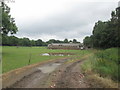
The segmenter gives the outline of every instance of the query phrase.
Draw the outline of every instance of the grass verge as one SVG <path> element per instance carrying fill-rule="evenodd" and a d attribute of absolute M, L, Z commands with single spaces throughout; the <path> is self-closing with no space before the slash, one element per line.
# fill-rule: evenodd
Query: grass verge
<path fill-rule="evenodd" d="M 117 87 L 118 84 L 117 83 L 119 82 L 119 78 L 120 76 L 118 72 L 119 72 L 119 66 L 118 61 L 119 63 L 118 54 L 118 49 L 116 48 L 111 48 L 109 49 L 103 50 L 99 50 L 94 53 L 94 54 L 90 56 L 88 60 L 86 60 L 82 66 L 82 69 L 84 73 L 87 73 L 85 74 L 90 76 L 88 76 L 89 80 L 91 77 L 91 81 L 98 82 L 98 83 L 103 82 L 100 84 L 104 87 L 106 87 L 110 88 Z M 106 83 L 108 84 L 105 84 Z M 113 85 L 110 85 L 111 84 Z"/>

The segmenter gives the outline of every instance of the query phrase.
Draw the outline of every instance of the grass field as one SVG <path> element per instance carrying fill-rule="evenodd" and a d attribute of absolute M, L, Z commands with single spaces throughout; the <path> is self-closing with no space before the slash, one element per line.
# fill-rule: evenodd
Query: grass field
<path fill-rule="evenodd" d="M 2 73 L 4 73 L 14 69 L 22 67 L 28 65 L 30 57 L 31 54 L 31 60 L 30 64 L 32 64 L 44 61 L 46 60 L 55 59 L 66 57 L 74 57 L 78 56 L 81 57 L 85 54 L 89 53 L 91 51 L 87 50 L 54 50 L 48 49 L 45 47 L 17 47 L 19 48 L 10 46 L 6 46 L 2 47 L 2 56 L 3 54 L 2 59 Z M 76 55 L 68 56 L 41 56 L 43 55 L 40 55 L 44 53 L 73 53 Z"/>

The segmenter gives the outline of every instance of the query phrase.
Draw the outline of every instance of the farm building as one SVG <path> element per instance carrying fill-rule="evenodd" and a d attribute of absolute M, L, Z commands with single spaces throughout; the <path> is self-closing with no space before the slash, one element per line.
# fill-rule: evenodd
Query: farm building
<path fill-rule="evenodd" d="M 79 43 L 53 43 L 48 45 L 48 49 L 68 49 L 79 50 L 83 49 L 83 45 Z"/>

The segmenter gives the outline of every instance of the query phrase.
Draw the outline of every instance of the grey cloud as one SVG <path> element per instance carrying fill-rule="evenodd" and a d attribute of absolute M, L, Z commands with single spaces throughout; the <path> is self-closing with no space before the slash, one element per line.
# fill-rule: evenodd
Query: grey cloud
<path fill-rule="evenodd" d="M 116 8 L 115 5 L 117 3 L 109 3 L 111 2 L 105 3 L 98 3 L 92 2 L 94 3 L 78 3 L 74 5 L 72 9 L 66 12 L 62 13 L 58 13 L 52 16 L 48 17 L 42 21 L 40 20 L 42 19 L 38 19 L 34 21 L 27 23 L 27 25 L 23 25 L 25 24 L 23 23 L 22 27 L 19 27 L 20 31 L 19 32 L 24 35 L 33 36 L 34 38 L 34 35 L 38 35 L 38 36 L 43 34 L 50 35 L 55 35 L 59 37 L 60 39 L 63 38 L 84 38 L 85 35 L 89 35 L 91 34 L 94 23 L 98 21 L 99 20 L 106 20 L 110 18 L 110 14 L 112 9 L 114 10 Z M 19 34 L 18 35 L 19 37 Z"/>

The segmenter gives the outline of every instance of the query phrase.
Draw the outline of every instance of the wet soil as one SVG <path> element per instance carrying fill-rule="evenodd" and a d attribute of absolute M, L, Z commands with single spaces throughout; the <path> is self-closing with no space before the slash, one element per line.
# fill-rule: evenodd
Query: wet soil
<path fill-rule="evenodd" d="M 76 55 L 73 53 L 44 53 L 40 55 L 44 56 L 65 56 Z"/>
<path fill-rule="evenodd" d="M 19 81 L 14 84 L 11 86 L 9 87 L 14 88 L 88 88 L 90 87 L 85 78 L 84 72 L 83 74 L 81 71 L 81 64 L 83 63 L 84 59 L 82 60 L 78 60 L 70 62 L 72 60 L 70 59 L 63 59 L 65 60 L 60 60 L 53 62 L 47 63 L 43 65 L 37 66 L 35 72 L 34 72 L 31 74 L 27 76 L 26 76 Z"/>

